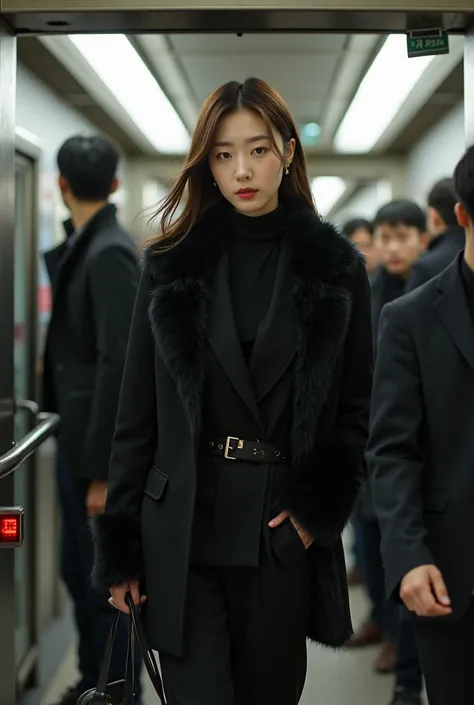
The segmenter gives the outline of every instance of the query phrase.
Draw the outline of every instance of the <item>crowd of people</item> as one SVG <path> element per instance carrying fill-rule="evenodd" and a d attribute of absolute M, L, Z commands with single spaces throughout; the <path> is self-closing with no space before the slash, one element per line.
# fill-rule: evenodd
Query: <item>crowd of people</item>
<path fill-rule="evenodd" d="M 373 668 L 380 673 L 394 674 L 394 705 L 420 705 L 423 684 L 423 676 L 412 622 L 401 617 L 400 607 L 387 596 L 387 569 L 392 561 L 391 552 L 401 551 L 399 543 L 405 541 L 403 549 L 409 556 L 410 543 L 420 540 L 415 535 L 415 520 L 408 515 L 412 504 L 414 513 L 420 512 L 420 505 L 401 488 L 403 477 L 394 478 L 391 486 L 381 468 L 387 454 L 400 454 L 407 463 L 414 463 L 408 454 L 420 455 L 431 451 L 420 446 L 420 437 L 428 432 L 424 420 L 411 430 L 413 447 L 408 449 L 405 439 L 395 438 L 399 445 L 390 447 L 391 414 L 402 413 L 399 400 L 393 400 L 395 387 L 402 384 L 400 373 L 393 362 L 397 356 L 395 335 L 388 329 L 389 323 L 381 314 L 385 306 L 403 296 L 400 306 L 417 308 L 417 302 L 428 294 L 425 287 L 417 296 L 405 297 L 445 270 L 465 247 L 465 231 L 457 209 L 460 189 L 472 200 L 473 185 L 467 180 L 472 177 L 472 150 L 457 171 L 456 179 L 445 178 L 437 182 L 429 193 L 425 210 L 409 199 L 394 200 L 380 208 L 372 222 L 362 219 L 351 220 L 344 227 L 345 234 L 364 253 L 371 286 L 374 354 L 377 358 L 380 340 L 386 354 L 378 367 L 379 373 L 375 379 L 371 414 L 372 452 L 368 454 L 369 468 L 375 473 L 365 485 L 356 507 L 352 520 L 354 534 L 353 565 L 349 573 L 350 585 L 364 585 L 370 604 L 370 613 L 347 643 L 348 648 L 356 649 L 371 645 L 379 645 Z M 414 398 L 404 400 L 407 405 L 405 423 L 410 424 L 410 404 L 416 403 Z M 437 684 L 438 694 L 430 696 L 430 703 L 444 702 Z M 433 388 L 441 384 L 436 375 L 443 375 L 443 364 L 433 378 Z M 457 416 L 456 407 L 445 406 L 445 414 Z M 436 343 L 430 337 L 421 342 L 425 349 Z M 382 454 L 373 450 L 381 448 L 380 433 L 386 433 Z M 412 374 L 404 360 L 402 374 Z M 392 472 L 400 472 L 400 466 L 393 460 Z M 404 521 L 406 525 L 406 537 L 396 535 L 396 531 L 403 532 Z M 450 438 L 440 439 L 450 451 Z M 461 311 L 452 309 L 453 320 L 461 315 Z M 419 490 L 420 477 L 411 479 Z M 422 330 L 424 321 L 420 318 L 417 326 Z M 385 381 L 384 391 L 376 386 Z M 419 531 L 422 525 L 418 515 Z M 452 702 L 462 702 L 454 697 Z"/>

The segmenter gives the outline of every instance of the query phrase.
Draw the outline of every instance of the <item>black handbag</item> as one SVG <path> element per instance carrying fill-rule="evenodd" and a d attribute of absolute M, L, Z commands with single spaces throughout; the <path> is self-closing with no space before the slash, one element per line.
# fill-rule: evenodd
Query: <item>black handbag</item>
<path fill-rule="evenodd" d="M 124 679 L 110 683 L 108 681 L 111 659 L 120 613 L 117 609 L 113 616 L 107 639 L 106 647 L 100 670 L 98 683 L 96 688 L 88 690 L 79 697 L 76 705 L 134 705 L 135 669 L 134 657 L 136 644 L 138 644 L 146 670 L 162 705 L 166 705 L 162 680 L 156 660 L 153 652 L 148 646 L 140 616 L 131 596 L 127 594 L 126 601 L 130 611 L 129 624 L 129 638 Z"/>

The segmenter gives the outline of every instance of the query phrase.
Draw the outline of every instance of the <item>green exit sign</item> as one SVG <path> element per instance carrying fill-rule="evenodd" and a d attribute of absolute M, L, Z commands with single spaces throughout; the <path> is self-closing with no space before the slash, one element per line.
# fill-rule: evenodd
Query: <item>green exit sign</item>
<path fill-rule="evenodd" d="M 425 34 L 418 33 L 407 36 L 407 46 L 409 58 L 425 56 L 445 54 L 449 53 L 449 38 L 447 33 L 443 31 L 439 31 L 435 33 Z"/>

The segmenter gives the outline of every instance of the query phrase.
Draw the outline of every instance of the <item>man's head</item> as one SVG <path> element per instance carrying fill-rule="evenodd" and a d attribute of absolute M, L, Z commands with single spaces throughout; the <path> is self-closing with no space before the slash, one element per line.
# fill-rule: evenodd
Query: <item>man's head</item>
<path fill-rule="evenodd" d="M 427 223 L 430 236 L 434 238 L 441 234 L 449 228 L 456 226 L 458 224 L 455 212 L 455 207 L 457 200 L 454 188 L 454 182 L 452 178 L 444 178 L 436 183 L 433 187 L 428 196 L 428 202 Z"/>
<path fill-rule="evenodd" d="M 117 190 L 119 182 L 116 177 L 116 172 L 119 159 L 119 154 L 114 145 L 102 136 L 75 136 L 68 139 L 59 150 L 57 157 L 57 163 L 59 171 L 59 187 L 66 206 L 70 208 L 79 203 L 98 204 L 106 202 L 111 194 Z"/>
<path fill-rule="evenodd" d="M 456 167 L 454 174 L 454 186 L 458 201 L 455 208 L 458 222 L 470 235 L 474 237 L 474 146 L 472 146 L 466 152 Z"/>
<path fill-rule="evenodd" d="M 397 199 L 384 206 L 378 211 L 374 223 L 374 238 L 377 246 L 380 250 L 382 263 L 389 273 L 404 278 L 408 277 L 412 269 L 422 252 L 426 249 L 428 242 L 428 236 L 426 230 L 426 218 L 421 208 L 415 203 L 406 199 Z"/>
<path fill-rule="evenodd" d="M 379 257 L 377 249 L 374 247 L 373 236 L 373 228 L 371 223 L 364 219 L 354 219 L 343 225 L 343 231 L 345 235 L 359 250 L 365 256 L 367 273 L 371 273 L 379 264 Z"/>

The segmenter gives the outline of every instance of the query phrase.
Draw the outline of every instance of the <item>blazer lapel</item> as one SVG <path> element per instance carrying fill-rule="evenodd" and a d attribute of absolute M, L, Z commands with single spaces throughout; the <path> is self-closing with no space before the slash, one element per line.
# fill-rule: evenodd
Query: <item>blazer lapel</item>
<path fill-rule="evenodd" d="M 473 371 L 474 369 L 474 330 L 460 271 L 460 254 L 439 279 L 439 288 L 442 293 L 434 305 L 441 322 L 450 337 Z"/>
<path fill-rule="evenodd" d="M 312 451 L 316 439 L 319 415 L 331 385 L 334 367 L 350 320 L 352 298 L 346 283 L 355 272 L 362 271 L 362 259 L 353 246 L 309 207 L 288 203 L 285 218 L 282 253 L 267 321 L 263 322 L 250 365 L 258 388 L 255 394 L 236 331 L 228 278 L 228 255 L 221 257 L 227 231 L 227 206 L 211 209 L 180 244 L 160 254 L 161 245 L 151 246 L 145 253 L 145 267 L 149 268 L 154 284 L 150 305 L 150 321 L 157 348 L 169 373 L 174 380 L 192 431 L 198 435 L 201 425 L 201 398 L 205 373 L 205 352 L 208 342 L 240 395 L 262 427 L 257 399 L 261 400 L 281 377 L 296 351 L 293 392 L 294 404 L 292 443 L 295 460 Z M 275 346 L 279 353 L 270 362 L 270 352 Z"/>
<path fill-rule="evenodd" d="M 241 344 L 237 334 L 229 283 L 229 252 L 225 249 L 217 267 L 208 328 L 208 338 L 213 351 L 232 383 L 234 387 L 251 411 L 257 422 L 261 427 L 261 421 L 256 398 L 248 368 L 245 361 Z"/>
<path fill-rule="evenodd" d="M 257 394 L 257 402 L 261 401 L 279 381 L 293 360 L 297 348 L 294 315 L 292 307 L 292 294 L 295 283 L 294 277 L 289 269 L 289 253 L 284 241 L 280 250 L 273 293 L 268 313 L 261 324 L 250 362 L 250 371 Z"/>

